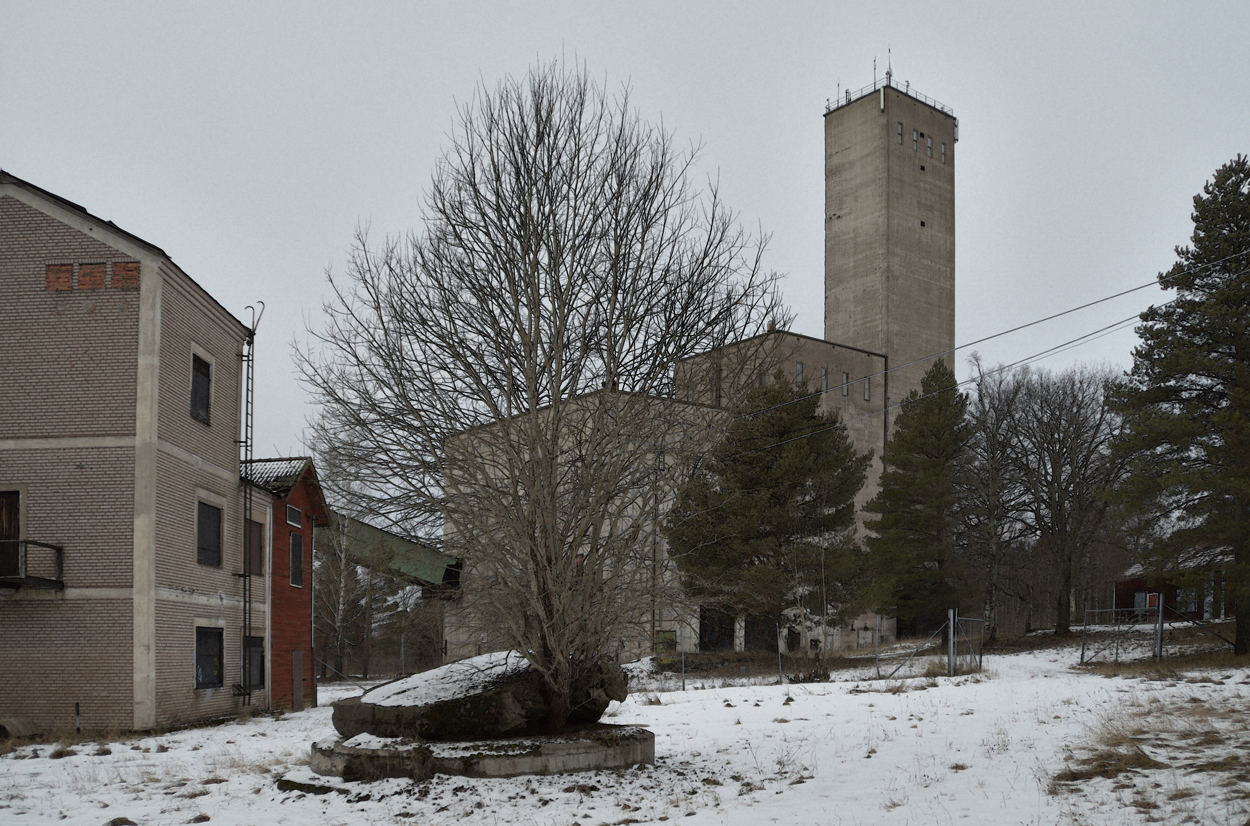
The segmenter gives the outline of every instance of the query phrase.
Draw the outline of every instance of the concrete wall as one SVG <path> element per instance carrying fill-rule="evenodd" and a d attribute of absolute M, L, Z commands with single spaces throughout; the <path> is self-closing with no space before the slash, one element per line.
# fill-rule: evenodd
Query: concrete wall
<path fill-rule="evenodd" d="M 894 406 L 919 385 L 921 376 L 932 364 L 931 357 L 954 347 L 955 208 L 954 189 L 956 121 L 953 116 L 898 89 L 886 86 L 825 114 L 826 213 L 826 339 L 886 354 L 895 372 L 891 373 L 888 404 Z M 947 365 L 953 365 L 953 356 L 946 354 Z"/>

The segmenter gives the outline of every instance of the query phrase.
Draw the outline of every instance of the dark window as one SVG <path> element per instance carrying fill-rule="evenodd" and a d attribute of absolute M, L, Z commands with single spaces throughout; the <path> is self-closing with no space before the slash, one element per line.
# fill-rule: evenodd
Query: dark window
<path fill-rule="evenodd" d="M 242 661 L 242 683 L 246 689 L 253 689 L 264 688 L 265 682 L 264 637 L 246 636 L 243 638 Z"/>
<path fill-rule="evenodd" d="M 902 145 L 904 141 L 904 126 L 902 122 L 898 122 L 897 127 L 897 140 L 899 145 Z"/>
<path fill-rule="evenodd" d="M 219 628 L 207 627 L 195 627 L 195 688 L 209 688 L 220 687 L 224 685 L 223 630 Z"/>
<path fill-rule="evenodd" d="M 946 153 L 947 151 L 945 142 L 941 142 L 941 162 L 946 165 Z"/>
<path fill-rule="evenodd" d="M 913 144 L 913 150 L 918 152 L 919 142 L 919 135 L 918 130 L 913 130 L 913 136 L 912 134 Z"/>
<path fill-rule="evenodd" d="M 198 505 L 197 530 L 197 560 L 198 564 L 220 567 L 222 563 L 221 546 L 222 509 L 200 501 Z"/>
<path fill-rule="evenodd" d="M 866 377 L 864 380 L 864 390 L 863 397 L 864 401 L 870 401 L 870 377 Z"/>
<path fill-rule="evenodd" d="M 303 535 L 300 533 L 292 532 L 290 535 L 290 585 L 297 587 L 302 587 L 303 577 L 303 558 L 302 545 Z"/>
<path fill-rule="evenodd" d="M 211 366 L 206 360 L 193 354 L 191 401 L 191 416 L 207 424 L 210 420 L 211 378 Z"/>
<path fill-rule="evenodd" d="M 264 574 L 264 561 L 263 544 L 264 528 L 263 524 L 252 520 L 247 520 L 245 542 L 245 573 L 256 576 Z"/>
<path fill-rule="evenodd" d="M 16 576 L 20 574 L 19 552 L 20 528 L 20 491 L 0 491 L 0 576 Z"/>
<path fill-rule="evenodd" d="M 286 520 L 288 524 L 299 527 L 302 526 L 302 515 L 300 509 L 289 505 L 286 508 Z"/>

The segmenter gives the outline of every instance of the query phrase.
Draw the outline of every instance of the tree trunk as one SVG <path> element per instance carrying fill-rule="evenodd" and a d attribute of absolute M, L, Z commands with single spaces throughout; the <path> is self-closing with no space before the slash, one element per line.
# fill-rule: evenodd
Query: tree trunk
<path fill-rule="evenodd" d="M 1061 580 L 1057 603 L 1057 613 L 1054 632 L 1056 636 L 1067 635 L 1071 633 L 1071 590 L 1073 575 L 1073 562 L 1070 550 L 1066 548 L 1061 552 Z"/>
<path fill-rule="evenodd" d="M 1225 589 L 1231 585 L 1235 588 L 1234 595 L 1235 630 L 1234 645 L 1234 655 L 1250 654 L 1250 579 L 1244 573 L 1250 565 L 1250 543 L 1243 538 L 1234 549 L 1234 576 L 1225 578 Z"/>

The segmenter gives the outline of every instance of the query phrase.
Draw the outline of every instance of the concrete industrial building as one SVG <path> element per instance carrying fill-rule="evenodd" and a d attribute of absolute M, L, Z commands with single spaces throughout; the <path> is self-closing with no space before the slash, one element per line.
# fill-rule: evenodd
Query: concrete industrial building
<path fill-rule="evenodd" d="M 847 96 L 825 112 L 825 340 L 885 355 L 890 372 L 882 380 L 884 408 L 894 408 L 912 389 L 919 389 L 920 379 L 936 357 L 944 356 L 951 365 L 955 328 L 955 151 L 959 123 L 950 109 L 917 93 L 895 87 L 889 73 L 883 81 Z"/>
<path fill-rule="evenodd" d="M 825 339 L 777 330 L 678 362 L 675 366 L 674 399 L 704 408 L 731 407 L 743 388 L 772 380 L 778 374 L 821 394 L 820 411 L 839 413 L 857 450 L 875 455 L 856 503 L 858 511 L 878 492 L 882 469 L 881 458 L 897 408 L 939 356 L 953 362 L 955 301 L 954 170 L 958 123 L 951 109 L 907 88 L 898 89 L 888 77 L 836 101 L 825 111 Z M 778 634 L 775 626 L 753 630 L 746 617 L 723 617 L 679 598 L 654 611 L 649 641 L 645 634 L 622 647 L 633 654 L 650 643 L 654 651 L 732 645 L 736 649 Z M 826 651 L 871 644 L 875 636 L 894 638 L 894 620 L 868 613 L 840 626 L 810 631 Z M 452 612 L 447 615 L 448 660 L 489 650 L 491 642 L 470 636 Z M 663 537 L 654 528 L 659 575 L 650 587 L 671 597 L 672 590 L 656 583 L 678 581 Z M 786 636 L 807 648 L 808 629 Z"/>
<path fill-rule="evenodd" d="M 741 386 L 769 380 L 778 372 L 821 395 L 820 411 L 839 412 L 858 451 L 875 455 L 856 503 L 859 510 L 879 491 L 882 452 L 901 403 L 939 357 L 953 364 L 955 305 L 955 149 L 959 125 L 951 109 L 908 88 L 899 89 L 888 76 L 833 103 L 825 111 L 825 340 L 779 331 L 681 362 L 676 371 L 677 397 L 712 405 L 726 404 L 734 396 L 731 382 Z M 825 629 L 826 649 L 855 645 L 876 632 L 877 615 L 865 615 L 854 620 L 853 629 Z M 882 637 L 893 638 L 893 620 L 882 621 Z"/>

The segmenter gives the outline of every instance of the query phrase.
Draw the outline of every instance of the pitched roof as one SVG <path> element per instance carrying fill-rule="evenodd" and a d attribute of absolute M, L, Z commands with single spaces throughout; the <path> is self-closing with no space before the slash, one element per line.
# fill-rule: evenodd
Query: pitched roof
<path fill-rule="evenodd" d="M 80 205 L 14 175 L 6 170 L 0 169 L 0 185 L 9 185 L 20 188 L 50 201 L 71 212 L 82 216 L 108 229 L 114 233 L 162 258 L 178 273 L 194 286 L 233 321 L 245 330 L 250 332 L 250 328 L 236 317 L 201 285 L 188 275 L 164 250 L 148 241 L 120 227 L 112 221 L 103 219 L 93 214 Z"/>
<path fill-rule="evenodd" d="M 279 496 L 287 494 L 298 482 L 305 469 L 311 465 L 312 460 L 308 457 L 294 457 L 292 458 L 280 458 L 258 459 L 243 463 L 242 474 L 248 481 Z"/>

